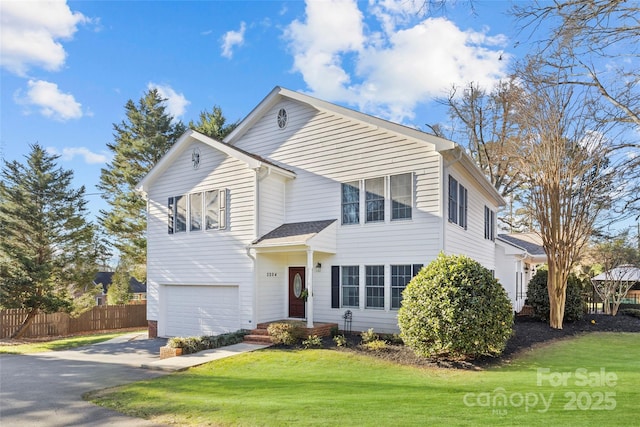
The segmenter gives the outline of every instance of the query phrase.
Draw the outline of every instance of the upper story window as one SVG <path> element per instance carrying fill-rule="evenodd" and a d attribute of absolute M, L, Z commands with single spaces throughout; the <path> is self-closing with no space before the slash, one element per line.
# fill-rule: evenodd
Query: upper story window
<path fill-rule="evenodd" d="M 360 206 L 360 184 L 358 180 L 342 184 L 342 224 L 356 224 L 360 222 L 359 214 Z"/>
<path fill-rule="evenodd" d="M 495 242 L 495 234 L 496 224 L 495 220 L 496 216 L 495 212 L 488 207 L 486 205 L 484 208 L 484 238 Z"/>
<path fill-rule="evenodd" d="M 375 222 L 384 221 L 385 201 L 385 180 L 384 177 L 365 180 L 366 208 L 366 222 Z"/>
<path fill-rule="evenodd" d="M 226 227 L 226 190 L 213 190 L 171 197 L 168 200 L 168 233 L 173 234 L 187 231 L 187 223 L 189 232 L 195 232 L 203 230 L 222 229 Z"/>
<path fill-rule="evenodd" d="M 379 177 L 349 182 L 341 184 L 341 196 L 342 224 L 359 224 L 361 215 L 365 218 L 365 223 L 384 222 L 387 217 L 392 220 L 411 219 L 412 215 L 413 193 L 413 173 L 406 173 L 384 177 Z M 360 206 L 364 207 L 361 214 Z M 364 187 L 364 192 L 360 191 Z M 387 204 L 387 199 L 391 200 Z"/>
<path fill-rule="evenodd" d="M 467 189 L 454 178 L 450 174 L 448 185 L 449 189 L 448 196 L 448 217 L 449 221 L 457 224 L 466 229 L 467 227 L 467 216 L 468 196 Z"/>
<path fill-rule="evenodd" d="M 390 177 L 391 218 L 392 220 L 403 219 L 410 219 L 412 216 L 412 173 L 405 173 L 407 174 L 394 175 Z"/>

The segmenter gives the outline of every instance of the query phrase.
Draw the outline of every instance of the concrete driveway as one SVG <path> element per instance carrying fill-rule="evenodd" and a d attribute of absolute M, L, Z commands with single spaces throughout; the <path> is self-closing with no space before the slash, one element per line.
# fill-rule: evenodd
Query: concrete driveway
<path fill-rule="evenodd" d="M 92 404 L 83 400 L 82 395 L 89 391 L 120 385 L 135 381 L 157 377 L 167 373 L 140 368 L 140 365 L 159 360 L 159 348 L 166 343 L 166 339 L 141 339 L 146 337 L 130 335 L 131 341 L 118 340 L 65 351 L 40 353 L 29 355 L 0 355 L 0 426 L 13 426 L 47 427 L 56 426 L 151 426 L 158 425 L 141 419 L 124 416 L 118 413 Z"/>

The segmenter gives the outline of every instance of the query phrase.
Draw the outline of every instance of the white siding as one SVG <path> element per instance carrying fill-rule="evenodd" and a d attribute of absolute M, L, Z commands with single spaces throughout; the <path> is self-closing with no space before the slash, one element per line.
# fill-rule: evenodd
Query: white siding
<path fill-rule="evenodd" d="M 285 222 L 285 178 L 274 174 L 270 174 L 262 179 L 259 183 L 259 190 L 258 194 L 259 204 L 259 224 L 258 237 L 262 236 L 281 225 Z"/>
<path fill-rule="evenodd" d="M 445 204 L 444 216 L 445 220 L 445 254 L 464 254 L 477 261 L 489 270 L 495 270 L 495 242 L 484 238 L 484 207 L 487 206 L 497 212 L 497 207 L 485 194 L 479 185 L 456 163 L 447 169 L 443 189 Z M 467 229 L 448 221 L 448 175 L 452 176 L 468 190 L 467 223 Z"/>
<path fill-rule="evenodd" d="M 253 263 L 246 253 L 246 247 L 255 237 L 255 228 L 253 219 L 254 203 L 255 173 L 243 163 L 227 156 L 200 142 L 186 147 L 176 160 L 152 185 L 148 192 L 148 290 L 149 294 L 148 311 L 150 320 L 159 319 L 158 286 L 166 285 L 237 284 L 240 303 L 239 318 L 243 327 L 251 327 L 252 305 Z M 169 197 L 213 189 L 227 189 L 227 225 L 226 229 L 168 234 L 167 212 L 167 201 Z M 199 168 L 195 171 L 191 166 L 191 149 L 196 146 L 201 150 L 201 160 Z"/>
<path fill-rule="evenodd" d="M 313 261 L 323 263 L 321 272 L 313 271 L 314 289 L 314 320 L 338 322 L 342 328 L 342 316 L 346 308 L 331 309 L 331 265 L 361 265 L 361 293 L 362 308 L 353 309 L 353 330 L 365 330 L 372 327 L 380 331 L 397 332 L 397 310 L 389 310 L 390 302 L 382 310 L 364 308 L 364 265 L 385 265 L 386 298 L 390 301 L 390 264 L 426 264 L 437 256 L 442 247 L 441 191 L 441 157 L 430 144 L 405 139 L 369 125 L 359 123 L 294 102 L 285 102 L 276 106 L 236 143 L 238 147 L 266 158 L 296 173 L 296 178 L 286 182 L 285 201 L 285 223 L 330 219 L 336 219 L 336 255 L 316 253 Z M 414 201 L 412 219 L 403 221 L 390 221 L 388 200 L 384 222 L 354 225 L 341 225 L 341 183 L 375 177 L 386 177 L 401 173 L 412 173 L 414 178 Z M 306 255 L 302 253 L 283 258 L 282 271 L 286 272 L 289 265 L 306 265 Z M 289 114 L 289 124 L 283 131 L 277 128 L 275 120 L 277 111 L 284 106 Z M 263 311 L 261 300 L 265 294 L 261 291 L 258 303 Z M 273 316 L 278 312 L 270 310 L 268 314 Z M 261 215 L 261 224 L 266 218 Z M 286 280 L 281 286 L 286 289 Z M 388 181 L 386 189 L 388 199 Z"/>

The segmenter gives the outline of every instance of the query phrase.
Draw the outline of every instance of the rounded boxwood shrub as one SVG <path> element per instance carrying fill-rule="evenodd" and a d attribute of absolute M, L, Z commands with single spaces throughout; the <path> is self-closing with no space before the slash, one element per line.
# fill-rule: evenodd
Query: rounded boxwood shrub
<path fill-rule="evenodd" d="M 545 321 L 549 320 L 550 309 L 547 282 L 549 272 L 545 269 L 539 269 L 528 284 L 527 295 L 528 304 L 532 306 L 534 311 L 534 317 Z M 564 321 L 573 321 L 582 319 L 585 313 L 586 305 L 582 295 L 583 287 L 583 283 L 575 274 L 571 273 L 567 280 Z"/>
<path fill-rule="evenodd" d="M 426 357 L 441 356 L 460 358 L 472 358 L 483 355 L 499 355 L 504 349 L 507 341 L 512 334 L 513 320 L 513 310 L 509 299 L 504 289 L 488 270 L 475 261 L 465 256 L 447 256 L 440 254 L 435 260 L 421 270 L 407 286 L 403 294 L 402 305 L 398 313 L 398 319 L 402 340 L 418 355 Z"/>

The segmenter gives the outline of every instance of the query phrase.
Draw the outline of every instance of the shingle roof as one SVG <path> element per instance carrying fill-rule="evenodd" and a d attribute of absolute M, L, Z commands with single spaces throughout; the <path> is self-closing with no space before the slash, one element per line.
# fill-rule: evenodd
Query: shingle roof
<path fill-rule="evenodd" d="M 114 273 L 115 272 L 98 272 L 94 280 L 94 284 L 101 284 L 103 288 L 103 293 L 106 294 L 110 285 L 111 285 Z M 146 293 L 146 283 L 140 282 L 132 276 L 129 281 L 129 288 L 130 292 L 135 293 Z"/>
<path fill-rule="evenodd" d="M 256 240 L 252 244 L 273 245 L 280 245 L 303 244 L 310 238 L 317 234 L 336 221 L 336 219 L 324 220 L 283 224 L 275 229 Z"/>
<path fill-rule="evenodd" d="M 532 233 L 524 233 L 520 234 L 501 234 L 497 237 L 508 243 L 510 243 L 527 251 L 531 255 L 546 255 L 540 239 L 538 236 Z"/>

